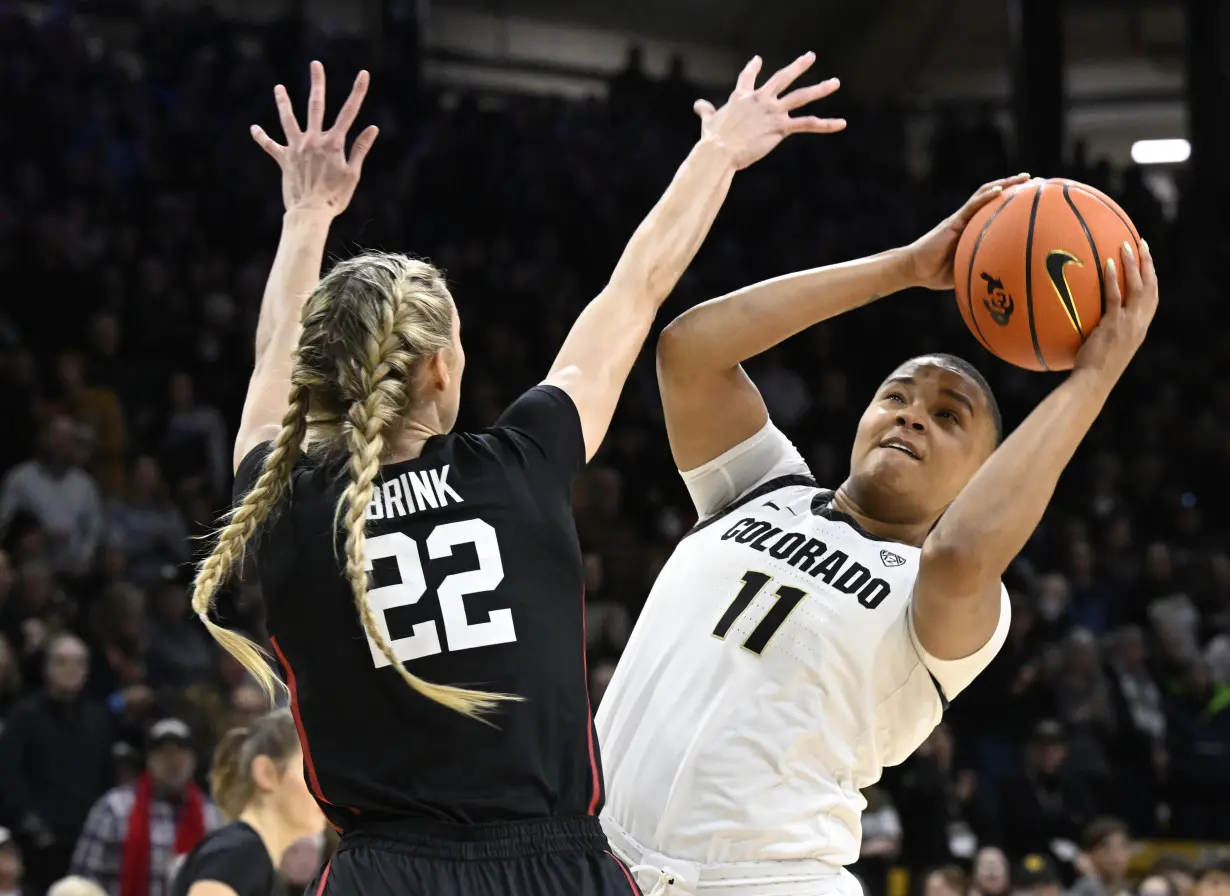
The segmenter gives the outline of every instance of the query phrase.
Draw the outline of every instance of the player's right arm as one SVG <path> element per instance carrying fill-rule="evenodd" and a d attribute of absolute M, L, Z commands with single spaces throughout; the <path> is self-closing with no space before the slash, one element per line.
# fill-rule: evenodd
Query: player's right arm
<path fill-rule="evenodd" d="M 262 300 L 256 334 L 255 361 L 234 446 L 233 465 L 235 472 L 252 449 L 276 436 L 287 408 L 294 351 L 298 343 L 303 302 L 319 279 L 330 222 L 349 204 L 360 175 L 363 161 L 377 135 L 376 127 L 368 127 L 357 137 L 347 160 L 345 149 L 346 135 L 360 108 L 368 86 L 368 72 L 359 72 L 349 97 L 329 130 L 322 130 L 325 101 L 325 74 L 321 63 L 313 61 L 306 130 L 300 129 L 284 86 L 275 87 L 275 98 L 287 145 L 279 145 L 258 126 L 252 126 L 252 138 L 281 166 L 285 213 L 281 237 Z"/>
<path fill-rule="evenodd" d="M 1000 577 L 1037 527 L 1061 475 L 1142 342 L 1158 306 L 1158 284 L 1148 244 L 1142 241 L 1139 262 L 1126 242 L 1120 250 L 1127 295 L 1121 295 L 1112 259 L 1107 259 L 1104 317 L 1081 348 L 1073 371 L 994 452 L 945 511 L 923 544 L 918 575 L 911 602 L 914 631 L 920 645 L 930 656 L 942 660 L 959 660 L 975 653 L 991 639 L 1001 619 L 1004 602 Z"/>
<path fill-rule="evenodd" d="M 890 250 L 870 257 L 777 277 L 698 305 L 678 317 L 662 333 L 657 348 L 657 369 L 669 440 L 677 467 L 683 471 L 693 471 L 733 450 L 766 427 L 769 415 L 758 390 L 740 365 L 807 328 L 898 291 L 915 286 L 943 289 L 952 287 L 951 256 L 960 233 L 979 208 L 1005 188 L 1028 178 L 1025 174 L 984 184 L 958 211 L 908 247 Z"/>
<path fill-rule="evenodd" d="M 761 65 L 758 56 L 745 67 L 727 103 L 720 110 L 701 100 L 695 107 L 702 120 L 702 136 L 653 210 L 633 234 L 605 289 L 581 311 L 544 382 L 567 392 L 579 414 L 587 460 L 596 452 L 606 432 L 623 387 L 659 309 L 698 250 L 726 196 L 735 172 L 765 156 L 787 135 L 800 132 L 829 133 L 844 128 L 844 121 L 790 116 L 789 112 L 831 93 L 839 86 L 834 80 L 784 93 L 815 59 L 810 52 L 770 77 L 759 89 L 754 84 Z"/>

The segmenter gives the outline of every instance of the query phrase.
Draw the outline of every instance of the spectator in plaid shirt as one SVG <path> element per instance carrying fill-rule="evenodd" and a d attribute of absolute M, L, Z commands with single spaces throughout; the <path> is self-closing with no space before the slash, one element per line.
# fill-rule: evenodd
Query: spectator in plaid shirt
<path fill-rule="evenodd" d="M 223 823 L 221 812 L 193 783 L 196 761 L 188 726 L 179 719 L 163 719 L 150 728 L 145 775 L 135 782 L 109 790 L 92 808 L 76 845 L 70 873 L 96 880 L 111 896 L 166 896 L 170 874 L 178 858 L 190 851 L 205 834 Z"/>

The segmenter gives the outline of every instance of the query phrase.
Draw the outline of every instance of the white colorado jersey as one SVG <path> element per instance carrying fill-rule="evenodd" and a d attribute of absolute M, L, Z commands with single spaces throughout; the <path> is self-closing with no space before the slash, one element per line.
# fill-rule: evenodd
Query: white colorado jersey
<path fill-rule="evenodd" d="M 795 869 L 837 869 L 859 858 L 862 789 L 879 779 L 883 768 L 906 760 L 939 723 L 946 703 L 988 665 L 1006 638 L 1010 611 L 1004 590 L 997 631 L 983 649 L 962 660 L 942 661 L 925 654 L 914 634 L 909 611 L 920 549 L 876 538 L 830 506 L 830 492 L 817 488 L 795 448 L 770 422 L 760 433 L 700 469 L 684 474 L 703 519 L 679 544 L 656 581 L 596 716 L 607 789 L 603 820 L 613 844 L 637 863 L 645 856 L 721 871 L 723 882 L 766 875 L 778 862 L 786 877 Z"/>

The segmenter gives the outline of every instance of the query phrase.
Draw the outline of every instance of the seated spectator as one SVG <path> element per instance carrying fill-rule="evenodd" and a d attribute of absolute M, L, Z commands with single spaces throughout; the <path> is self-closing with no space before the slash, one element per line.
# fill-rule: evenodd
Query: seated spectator
<path fill-rule="evenodd" d="M 1230 856 L 1222 855 L 1207 862 L 1200 868 L 1195 877 L 1193 889 L 1193 896 L 1223 896 L 1230 891 Z"/>
<path fill-rule="evenodd" d="M 1177 890 L 1169 878 L 1161 874 L 1150 874 L 1141 879 L 1136 889 L 1136 896 L 1178 896 Z"/>
<path fill-rule="evenodd" d="M 0 827 L 0 896 L 34 896 L 33 891 L 23 886 L 24 870 L 20 848 L 9 830 L 4 827 Z"/>
<path fill-rule="evenodd" d="M 107 896 L 106 891 L 93 881 L 77 876 L 67 876 L 56 882 L 47 892 L 47 896 Z"/>
<path fill-rule="evenodd" d="M 75 433 L 72 419 L 58 414 L 49 420 L 40 439 L 39 457 L 18 465 L 8 472 L 0 489 L 0 529 L 10 524 L 21 510 L 30 514 L 43 530 L 47 544 L 48 558 L 55 570 L 80 576 L 87 573 L 102 532 L 101 498 L 93 477 L 74 465 Z"/>
<path fill-rule="evenodd" d="M 923 879 L 922 896 L 966 896 L 967 890 L 967 879 L 965 874 L 958 866 L 947 866 L 928 872 Z"/>
<path fill-rule="evenodd" d="M 1060 879 L 1051 860 L 1045 855 L 1031 853 L 1021 860 L 1013 877 L 1013 896 L 1060 896 Z"/>
<path fill-rule="evenodd" d="M 1007 857 L 1000 848 L 992 846 L 986 846 L 979 850 L 974 860 L 969 896 L 1005 896 L 1010 892 L 1012 882 Z"/>
<path fill-rule="evenodd" d="M 121 539 L 128 560 L 127 569 L 130 580 L 139 586 L 147 588 L 162 580 L 167 567 L 174 568 L 188 559 L 187 526 L 181 513 L 172 501 L 157 461 L 149 455 L 137 458 L 133 466 L 126 495 L 122 498 L 113 498 L 106 503 L 105 514 L 107 523 Z"/>
<path fill-rule="evenodd" d="M 1120 819 L 1104 817 L 1093 820 L 1086 828 L 1081 839 L 1082 854 L 1076 862 L 1083 875 L 1070 892 L 1068 896 L 1131 896 L 1131 888 L 1126 883 L 1126 876 L 1131 853 L 1128 827 Z"/>
<path fill-rule="evenodd" d="M 214 648 L 192 608 L 186 587 L 191 570 L 169 571 L 169 574 L 153 590 L 152 615 L 149 627 L 150 641 L 147 663 L 149 683 L 156 688 L 179 688 L 209 677 L 214 664 Z"/>
<path fill-rule="evenodd" d="M 93 386 L 86 381 L 85 358 L 74 350 L 60 354 L 57 367 L 59 393 L 55 399 L 48 403 L 48 412 L 55 414 L 62 414 L 88 429 L 93 447 L 93 453 L 90 471 L 106 494 L 117 494 L 122 491 L 125 479 L 124 461 L 127 444 L 127 435 L 123 409 L 115 393 L 109 389 Z"/>
<path fill-rule="evenodd" d="M 1023 856 L 1029 853 L 1050 854 L 1052 840 L 1060 839 L 1076 843 L 1092 814 L 1092 805 L 1085 789 L 1066 767 L 1067 745 L 1062 727 L 1054 721 L 1045 721 L 1035 728 L 1028 747 L 1025 769 L 1005 779 L 1000 795 L 1000 806 L 1009 808 L 1002 812 L 1000 821 L 1005 849 L 1010 855 Z"/>
<path fill-rule="evenodd" d="M 189 729 L 180 719 L 168 718 L 157 722 L 148 733 L 146 771 L 135 783 L 116 787 L 102 796 L 90 810 L 72 856 L 71 872 L 97 881 L 112 896 L 139 894 L 166 896 L 169 876 L 174 860 L 190 852 L 208 832 L 222 824 L 222 814 L 193 781 L 197 763 Z"/>
<path fill-rule="evenodd" d="M 901 822 L 887 790 L 874 785 L 863 792 L 868 805 L 862 814 L 862 836 L 859 859 L 849 870 L 864 883 L 864 892 L 870 896 L 884 896 L 888 891 L 888 872 L 901 850 L 902 838 Z"/>
<path fill-rule="evenodd" d="M 1171 734 L 1169 774 L 1172 832 L 1179 837 L 1230 840 L 1230 814 L 1226 810 L 1226 795 L 1230 793 L 1230 687 L 1213 682 L 1206 661 L 1198 658 L 1189 663 L 1179 689 L 1168 702 L 1168 726 Z"/>
<path fill-rule="evenodd" d="M 170 379 L 170 410 L 161 442 L 160 452 L 170 480 L 177 483 L 187 482 L 216 502 L 226 497 L 231 480 L 230 449 L 225 422 L 219 410 L 197 402 L 195 383 L 189 374 L 179 371 Z"/>
<path fill-rule="evenodd" d="M 71 634 L 56 635 L 47 645 L 43 689 L 19 702 L 12 710 L 0 738 L 0 816 L 10 823 L 15 836 L 22 839 L 28 882 L 38 893 L 66 872 L 74 839 L 94 800 L 111 784 L 110 751 L 113 724 L 104 705 L 84 695 L 89 653 L 84 643 Z"/>

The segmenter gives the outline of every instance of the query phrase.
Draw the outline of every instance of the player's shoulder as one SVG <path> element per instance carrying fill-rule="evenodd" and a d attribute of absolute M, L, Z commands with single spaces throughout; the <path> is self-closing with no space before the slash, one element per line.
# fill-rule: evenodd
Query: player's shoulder
<path fill-rule="evenodd" d="M 233 822 L 217 828 L 204 837 L 197 849 L 198 856 L 203 859 L 219 855 L 233 857 L 239 863 L 267 857 L 267 851 L 261 838 L 255 830 L 243 822 Z"/>

